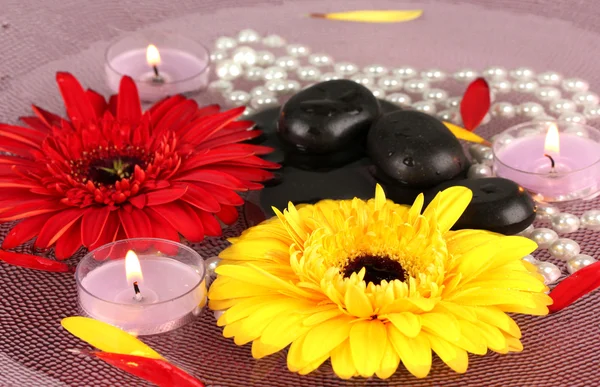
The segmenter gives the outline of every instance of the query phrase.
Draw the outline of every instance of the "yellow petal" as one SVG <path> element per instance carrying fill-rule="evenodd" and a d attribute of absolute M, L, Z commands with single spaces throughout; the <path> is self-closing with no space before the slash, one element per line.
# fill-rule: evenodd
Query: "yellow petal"
<path fill-rule="evenodd" d="M 444 122 L 444 124 L 457 138 L 465 141 L 483 144 L 489 144 L 489 142 L 474 133 L 467 130 L 463 128 L 448 122 Z"/>
<path fill-rule="evenodd" d="M 483 230 L 472 230 L 468 230 L 450 231 L 446 236 L 447 247 L 449 252 L 454 255 L 461 255 L 476 247 L 494 239 L 501 237 L 502 235 Z"/>
<path fill-rule="evenodd" d="M 76 316 L 64 318 L 61 322 L 62 326 L 73 335 L 102 351 L 120 354 L 140 356 L 156 359 L 162 359 L 161 355 L 132 335 L 118 328 L 103 322 L 89 318 Z"/>
<path fill-rule="evenodd" d="M 463 320 L 459 320 L 458 323 L 461 330 L 461 334 L 458 341 L 455 344 L 461 348 L 469 352 L 479 355 L 485 355 L 487 352 L 487 345 L 485 340 L 480 333 L 478 328 L 473 323 Z"/>
<path fill-rule="evenodd" d="M 452 315 L 441 313 L 425 313 L 420 316 L 423 329 L 448 341 L 453 342 L 459 339 L 460 333 L 461 332 L 456 319 Z"/>
<path fill-rule="evenodd" d="M 388 340 L 385 325 L 378 319 L 368 321 L 368 320 L 359 321 L 353 324 L 349 336 L 352 358 L 358 372 L 363 377 L 371 377 L 379 367 L 384 354 L 386 344 Z"/>
<path fill-rule="evenodd" d="M 293 341 L 288 351 L 287 360 L 288 369 L 292 372 L 297 372 L 302 369 L 309 365 L 309 362 L 305 360 L 302 356 L 302 352 L 306 335 L 300 337 Z"/>
<path fill-rule="evenodd" d="M 297 372 L 301 375 L 306 375 L 315 370 L 325 362 L 329 357 L 329 353 L 320 358 L 311 362 L 306 366 Z"/>
<path fill-rule="evenodd" d="M 477 315 L 481 321 L 499 328 L 505 332 L 518 339 L 521 338 L 521 332 L 519 327 L 512 318 L 498 308 L 489 306 L 491 307 L 479 307 L 475 309 Z"/>
<path fill-rule="evenodd" d="M 473 323 L 478 329 L 483 338 L 486 342 L 486 345 L 493 351 L 502 353 L 506 353 L 507 349 L 507 343 L 506 338 L 499 329 L 486 323 L 480 322 Z"/>
<path fill-rule="evenodd" d="M 381 379 L 386 379 L 393 375 L 396 371 L 398 367 L 400 359 L 398 355 L 394 349 L 391 342 L 387 338 L 385 350 L 379 368 L 376 372 L 376 375 Z"/>
<path fill-rule="evenodd" d="M 331 309 L 315 313 L 303 320 L 303 324 L 306 326 L 311 326 L 323 323 L 323 322 L 336 317 L 344 313 L 335 305 L 331 305 Z"/>
<path fill-rule="evenodd" d="M 415 200 L 408 213 L 408 221 L 410 224 L 414 224 L 421 213 L 424 202 L 424 196 L 423 194 L 419 194 Z"/>
<path fill-rule="evenodd" d="M 439 230 L 443 233 L 447 233 L 460 217 L 472 199 L 472 193 L 468 188 L 460 186 L 455 186 L 446 189 L 438 194 L 424 212 L 423 216 L 429 220 L 434 218 L 435 214 L 437 215 L 437 222 Z"/>
<path fill-rule="evenodd" d="M 432 350 L 453 370 L 458 373 L 466 373 L 468 366 L 468 355 L 464 350 L 434 335 L 427 335 Z"/>
<path fill-rule="evenodd" d="M 460 305 L 450 302 L 442 301 L 436 305 L 435 312 L 449 313 L 453 315 L 458 319 L 463 319 L 469 321 L 477 321 L 477 316 L 473 307 L 464 306 Z"/>
<path fill-rule="evenodd" d="M 386 199 L 384 191 L 380 184 L 376 184 L 375 197 L 375 210 L 379 210 L 385 205 L 386 201 Z"/>
<path fill-rule="evenodd" d="M 518 338 L 510 337 L 506 337 L 509 352 L 520 352 L 523 350 L 523 346 L 521 342 Z"/>
<path fill-rule="evenodd" d="M 341 12 L 321 14 L 316 13 L 314 14 L 310 14 L 311 17 L 316 18 L 321 18 L 333 20 L 372 23 L 389 23 L 410 21 L 420 17 L 423 12 L 422 10 L 361 10 L 357 11 Z"/>
<path fill-rule="evenodd" d="M 331 352 L 331 361 L 332 367 L 336 375 L 342 379 L 349 379 L 354 376 L 357 372 L 352 357 L 350 347 L 349 340 L 347 340 L 341 344 Z"/>
<path fill-rule="evenodd" d="M 304 342 L 301 353 L 303 359 L 309 362 L 315 361 L 329 353 L 335 348 L 347 339 L 350 332 L 352 324 L 350 324 L 351 318 L 347 316 L 341 316 L 324 322 L 315 326 L 305 335 Z"/>
<path fill-rule="evenodd" d="M 402 312 L 400 313 L 392 313 L 382 316 L 386 318 L 402 333 L 408 337 L 414 337 L 418 335 L 421 330 L 421 323 L 420 318 L 418 315 L 408 312 Z"/>
<path fill-rule="evenodd" d="M 285 253 L 289 253 L 289 245 L 286 244 L 278 239 L 274 238 L 270 240 L 250 240 L 243 239 L 222 251 L 219 255 L 220 258 L 226 260 L 244 261 L 261 260 L 273 260 L 270 257 L 270 253 L 277 251 Z"/>
<path fill-rule="evenodd" d="M 252 342 L 252 346 L 251 351 L 253 358 L 259 359 L 277 352 L 282 349 L 277 346 L 269 345 L 264 343 L 258 338 Z"/>
<path fill-rule="evenodd" d="M 420 335 L 414 338 L 407 338 L 396 328 L 391 324 L 387 324 L 388 337 L 398 355 L 409 372 L 419 378 L 423 378 L 427 376 L 431 368 L 432 355 L 429 342 L 424 336 Z"/>
<path fill-rule="evenodd" d="M 260 341 L 268 345 L 276 346 L 282 349 L 289 345 L 293 341 L 299 337 L 304 335 L 310 328 L 303 326 L 302 321 L 305 317 L 300 314 L 291 314 L 287 315 L 276 316 L 267 326 L 261 336 Z"/>
<path fill-rule="evenodd" d="M 346 291 L 345 296 L 344 302 L 347 310 L 351 315 L 358 317 L 371 317 L 374 313 L 373 308 L 371 304 L 364 291 L 356 285 L 352 284 L 348 284 L 348 287 Z"/>

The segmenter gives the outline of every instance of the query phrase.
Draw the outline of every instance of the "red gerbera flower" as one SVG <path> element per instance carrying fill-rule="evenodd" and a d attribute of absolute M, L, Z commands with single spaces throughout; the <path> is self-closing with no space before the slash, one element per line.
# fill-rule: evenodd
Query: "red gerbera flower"
<path fill-rule="evenodd" d="M 57 73 L 57 82 L 65 104 L 69 121 L 33 105 L 35 116 L 22 118 L 29 128 L 0 124 L 0 150 L 9 153 L 0 156 L 0 223 L 22 220 L 11 229 L 2 244 L 3 249 L 11 249 L 36 237 L 34 247 L 45 249 L 54 246 L 56 258 L 65 259 L 73 255 L 82 245 L 91 249 L 121 238 L 156 237 L 179 241 L 179 234 L 192 242 L 201 241 L 205 235 L 216 236 L 221 234 L 220 220 L 229 225 L 237 220 L 236 206 L 244 204 L 237 192 L 263 188 L 260 183 L 271 178 L 272 174 L 264 169 L 278 168 L 277 164 L 263 160 L 256 156 L 268 153 L 273 149 L 242 142 L 260 135 L 259 131 L 249 130 L 253 124 L 249 121 L 235 121 L 244 111 L 243 107 L 221 112 L 217 105 L 198 108 L 197 103 L 182 96 L 165 98 L 143 113 L 135 84 L 129 76 L 122 79 L 118 95 L 111 97 L 109 102 L 92 90 L 85 91 L 70 73 Z"/>

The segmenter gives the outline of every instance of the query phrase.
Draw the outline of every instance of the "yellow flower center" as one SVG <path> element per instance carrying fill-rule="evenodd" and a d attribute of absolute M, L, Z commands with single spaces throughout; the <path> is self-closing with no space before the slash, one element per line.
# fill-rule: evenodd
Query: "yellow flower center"
<path fill-rule="evenodd" d="M 361 255 L 348 260 L 342 271 L 345 278 L 349 278 L 354 273 L 359 273 L 364 267 L 365 271 L 364 280 L 367 283 L 371 282 L 376 285 L 380 284 L 384 280 L 388 282 L 395 280 L 405 281 L 408 276 L 400 263 L 388 257 L 365 255 Z"/>

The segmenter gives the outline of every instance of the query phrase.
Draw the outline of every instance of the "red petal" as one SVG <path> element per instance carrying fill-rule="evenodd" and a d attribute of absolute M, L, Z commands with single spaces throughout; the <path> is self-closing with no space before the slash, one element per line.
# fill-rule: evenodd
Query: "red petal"
<path fill-rule="evenodd" d="M 71 266 L 64 263 L 33 255 L 16 253 L 4 251 L 0 251 L 0 261 L 16 266 L 45 271 L 54 272 L 73 272 L 74 270 Z"/>
<path fill-rule="evenodd" d="M 186 193 L 187 189 L 187 185 L 182 185 L 180 186 L 167 188 L 147 193 L 147 205 L 150 206 L 158 205 L 168 203 L 176 200 L 182 197 Z"/>
<path fill-rule="evenodd" d="M 94 123 L 97 119 L 94 108 L 88 99 L 83 88 L 75 77 L 69 73 L 61 72 L 56 73 L 56 80 L 65 104 L 68 116 L 74 124 L 87 124 Z"/>
<path fill-rule="evenodd" d="M 136 85 L 130 76 L 123 76 L 120 83 L 119 95 L 117 109 L 117 119 L 122 122 L 126 122 L 130 124 L 135 124 L 139 123 L 142 114 L 141 105 Z"/>
<path fill-rule="evenodd" d="M 39 146 L 34 146 L 28 145 L 22 142 L 4 137 L 0 141 L 0 151 L 6 152 L 18 155 L 26 158 L 30 158 L 33 152 L 39 149 Z"/>
<path fill-rule="evenodd" d="M 152 211 L 146 211 L 146 215 L 147 215 L 152 225 L 153 237 L 158 238 L 170 240 L 177 242 L 179 242 L 180 238 L 179 234 L 175 228 L 168 222 L 162 217 Z"/>
<path fill-rule="evenodd" d="M 153 236 L 152 225 L 147 215 L 141 210 L 134 208 L 130 212 L 121 208 L 118 212 L 121 223 L 127 237 L 128 238 L 148 238 Z"/>
<path fill-rule="evenodd" d="M 110 112 L 113 117 L 116 117 L 117 113 L 118 97 L 118 95 L 111 95 L 109 99 L 108 106 L 108 112 Z"/>
<path fill-rule="evenodd" d="M 200 219 L 193 209 L 183 201 L 177 201 L 162 205 L 150 207 L 148 207 L 148 211 L 152 211 L 162 217 L 168 222 L 182 235 L 191 242 L 200 242 L 204 237 L 204 230 Z"/>
<path fill-rule="evenodd" d="M 61 126 L 63 118 L 53 113 L 47 111 L 35 105 L 32 105 L 32 109 L 36 116 L 45 124 L 48 129 L 52 129 L 53 126 Z"/>
<path fill-rule="evenodd" d="M 88 246 L 88 250 L 93 250 L 101 246 L 116 240 L 119 228 L 120 220 L 117 211 L 111 211 L 109 215 L 105 225 L 97 241 Z"/>
<path fill-rule="evenodd" d="M 244 204 L 244 199 L 241 197 L 233 190 L 216 185 L 208 183 L 197 183 L 195 185 L 211 193 L 211 194 L 219 203 L 227 205 L 235 206 L 239 206 Z"/>
<path fill-rule="evenodd" d="M 40 132 L 40 134 L 45 136 L 49 133 L 49 129 L 43 121 L 37 117 L 31 116 L 27 116 L 25 117 L 18 117 L 20 118 L 18 119 L 31 128 L 39 132 Z"/>
<path fill-rule="evenodd" d="M 222 236 L 222 230 L 220 225 L 218 221 L 213 214 L 207 212 L 202 210 L 197 209 L 196 212 L 199 216 L 202 222 L 205 234 L 208 236 Z"/>
<path fill-rule="evenodd" d="M 161 387 L 205 387 L 202 382 L 175 366 L 165 360 L 137 356 L 95 351 L 91 353 L 105 362 L 122 370 Z"/>
<path fill-rule="evenodd" d="M 254 181 L 258 182 L 270 180 L 274 176 L 272 172 L 266 171 L 258 168 L 248 167 L 231 166 L 218 164 L 210 166 L 220 171 L 224 172 L 241 180 Z"/>
<path fill-rule="evenodd" d="M 460 111 L 464 127 L 470 131 L 474 131 L 481 122 L 489 110 L 491 101 L 489 86 L 484 78 L 478 78 L 471 83 L 467 88 L 460 105 Z"/>
<path fill-rule="evenodd" d="M 0 124 L 0 136 L 22 142 L 38 149 L 46 136 L 40 135 L 39 131 L 22 127 L 15 126 L 4 124 Z"/>
<path fill-rule="evenodd" d="M 55 243 L 76 221 L 82 217 L 87 210 L 76 208 L 72 209 L 66 209 L 57 213 L 50 218 L 48 220 L 42 228 L 36 240 L 34 245 L 39 248 L 45 248 L 49 247 Z"/>
<path fill-rule="evenodd" d="M 81 220 L 79 219 L 57 240 L 55 248 L 55 255 L 57 259 L 62 260 L 67 259 L 73 256 L 82 246 L 82 241 L 81 236 L 82 232 L 81 227 Z"/>
<path fill-rule="evenodd" d="M 11 229 L 6 236 L 2 244 L 2 249 L 12 249 L 30 240 L 37 235 L 45 223 L 52 215 L 50 214 L 34 216 L 23 220 Z"/>
<path fill-rule="evenodd" d="M 248 166 L 265 169 L 278 169 L 282 167 L 277 163 L 265 160 L 262 159 L 256 156 L 250 156 L 243 159 L 230 160 L 220 163 L 221 165 L 240 166 Z"/>
<path fill-rule="evenodd" d="M 200 144 L 212 135 L 220 130 L 241 115 L 245 109 L 243 105 L 223 112 L 202 118 L 191 128 L 182 134 L 181 142 L 189 142 L 193 144 Z"/>
<path fill-rule="evenodd" d="M 186 194 L 182 196 L 182 200 L 199 209 L 213 213 L 220 211 L 221 206 L 217 200 L 213 196 L 210 192 L 198 186 L 193 184 L 189 184 Z"/>
<path fill-rule="evenodd" d="M 232 225 L 233 224 L 237 221 L 238 217 L 238 213 L 235 207 L 231 206 L 227 206 L 223 205 L 225 206 L 221 206 L 221 211 L 216 214 L 219 219 L 224 223 L 228 225 Z"/>
<path fill-rule="evenodd" d="M 224 149 L 211 149 L 194 155 L 183 162 L 181 167 L 181 171 L 186 171 L 211 164 L 233 159 L 239 159 L 251 156 L 253 154 L 242 150 L 229 150 L 222 148 Z"/>
<path fill-rule="evenodd" d="M 81 235 L 80 237 L 84 246 L 89 247 L 99 239 L 103 232 L 108 220 L 111 211 L 107 205 L 103 207 L 91 207 L 83 216 L 81 226 Z"/>
<path fill-rule="evenodd" d="M 147 198 L 145 194 L 139 194 L 129 199 L 129 203 L 133 205 L 133 206 L 137 208 L 142 209 L 146 206 L 147 200 Z"/>
<path fill-rule="evenodd" d="M 228 174 L 215 170 L 205 169 L 200 170 L 195 170 L 183 174 L 175 179 L 177 181 L 192 181 L 203 182 L 235 190 L 242 191 L 246 190 L 245 184 L 238 179 Z"/>
<path fill-rule="evenodd" d="M 208 105 L 198 109 L 195 115 L 195 118 L 198 118 L 218 113 L 220 111 L 220 107 L 217 103 L 212 105 Z"/>
<path fill-rule="evenodd" d="M 574 273 L 560 282 L 549 294 L 554 302 L 549 308 L 550 312 L 557 312 L 569 306 L 585 295 L 600 287 L 600 261 L 594 263 L 579 270 Z"/>
<path fill-rule="evenodd" d="M 187 99 L 181 95 L 174 95 L 176 96 L 168 97 L 162 100 L 153 105 L 148 111 L 152 122 L 155 126 L 163 118 L 165 114 L 172 110 L 175 106 Z"/>
<path fill-rule="evenodd" d="M 57 204 L 55 200 L 34 200 L 16 206 L 6 211 L 0 211 L 0 221 L 9 221 L 22 219 L 37 215 L 45 214 L 58 211 L 61 209 Z M 0 181 L 0 187 L 3 187 L 3 183 Z"/>
<path fill-rule="evenodd" d="M 97 117 L 103 117 L 104 113 L 107 109 L 108 105 L 104 97 L 100 94 L 94 91 L 95 90 L 88 89 L 86 92 L 87 97 L 94 110 Z"/>
<path fill-rule="evenodd" d="M 250 131 L 246 131 L 228 134 L 212 138 L 209 139 L 200 145 L 199 149 L 206 149 L 218 147 L 225 145 L 237 143 L 255 138 L 260 136 L 261 132 L 254 130 Z"/>
<path fill-rule="evenodd" d="M 40 164 L 30 159 L 26 159 L 18 156 L 14 156 L 0 155 L 0 164 L 13 165 L 20 165 L 24 166 L 28 168 L 34 168 L 32 169 L 42 168 Z"/>
<path fill-rule="evenodd" d="M 190 121 L 193 117 L 197 109 L 197 103 L 192 100 L 185 100 L 172 108 L 172 110 L 168 111 L 161 120 L 157 122 L 153 120 L 155 127 L 152 135 L 155 137 L 155 141 L 159 142 L 162 141 L 162 133 L 167 130 L 171 130 L 175 131 Z"/>

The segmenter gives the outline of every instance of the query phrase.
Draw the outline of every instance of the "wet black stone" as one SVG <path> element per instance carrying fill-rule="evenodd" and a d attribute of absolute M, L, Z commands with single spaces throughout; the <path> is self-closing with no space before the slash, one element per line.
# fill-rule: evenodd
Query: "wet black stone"
<path fill-rule="evenodd" d="M 427 114 L 418 111 L 402 110 L 382 115 L 374 124 L 368 135 L 367 152 L 374 164 L 378 167 L 379 171 L 401 186 L 411 189 L 418 188 L 429 188 L 448 180 L 454 179 L 468 169 L 469 163 L 460 143 L 441 121 Z"/>
<path fill-rule="evenodd" d="M 507 235 L 517 234 L 532 224 L 535 219 L 535 204 L 529 193 L 513 181 L 501 178 L 485 178 L 481 179 L 470 179 L 446 182 L 430 190 L 426 195 L 426 202 L 430 202 L 438 192 L 452 186 L 465 186 L 473 191 L 473 199 L 453 228 L 454 230 L 463 229 L 483 229 Z"/>

